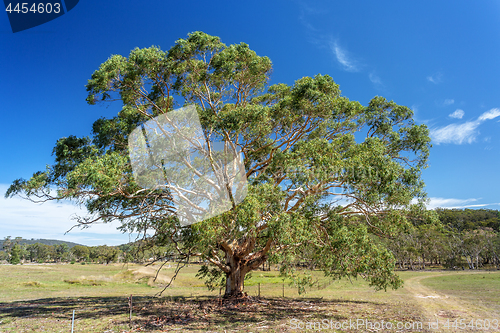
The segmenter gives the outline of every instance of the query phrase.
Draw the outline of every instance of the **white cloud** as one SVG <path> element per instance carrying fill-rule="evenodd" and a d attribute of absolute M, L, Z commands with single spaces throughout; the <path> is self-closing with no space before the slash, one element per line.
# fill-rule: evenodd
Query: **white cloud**
<path fill-rule="evenodd" d="M 454 104 L 455 100 L 454 102 L 454 99 L 445 99 L 443 103 L 444 106 L 446 106 Z"/>
<path fill-rule="evenodd" d="M 71 218 L 76 215 L 81 216 L 89 215 L 85 208 L 79 207 L 67 202 L 57 202 L 53 201 L 42 203 L 34 203 L 28 200 L 16 197 L 6 199 L 3 195 L 9 186 L 0 183 L 0 239 L 9 236 L 15 237 L 19 236 L 27 239 L 36 238 L 55 239 L 75 242 L 87 245 L 97 245 L 101 244 L 116 245 L 128 242 L 129 237 L 116 229 L 121 223 L 115 222 L 103 224 L 96 224 L 86 229 L 74 229 L 65 235 L 66 230 L 67 231 L 77 223 Z"/>
<path fill-rule="evenodd" d="M 464 115 L 464 111 L 460 109 L 458 109 L 453 112 L 454 113 L 449 114 L 449 117 L 458 119 L 462 119 Z"/>
<path fill-rule="evenodd" d="M 494 119 L 500 116 L 500 109 L 496 108 L 494 108 L 482 114 L 478 119 L 480 121 L 489 120 Z"/>
<path fill-rule="evenodd" d="M 480 204 L 471 204 L 477 202 L 481 198 L 457 199 L 453 198 L 449 198 L 431 197 L 428 205 L 427 203 L 427 209 L 442 208 L 455 208 L 459 209 L 464 208 L 483 207 L 500 205 L 500 203 Z"/>
<path fill-rule="evenodd" d="M 319 30 L 314 27 L 310 22 L 307 17 L 307 16 L 317 14 L 324 14 L 326 10 L 325 8 L 321 9 L 318 9 L 314 7 L 312 7 L 307 4 L 303 2 L 301 2 L 300 4 L 299 2 L 300 8 L 299 22 L 309 31 L 312 32 L 318 32 Z"/>
<path fill-rule="evenodd" d="M 317 29 L 306 19 L 304 11 L 301 11 L 301 13 L 299 16 L 299 21 L 307 30 L 315 32 L 319 30 Z"/>
<path fill-rule="evenodd" d="M 442 82 L 442 73 L 439 72 L 427 77 L 427 80 L 432 83 L 437 84 L 441 82 Z"/>
<path fill-rule="evenodd" d="M 384 85 L 379 76 L 378 76 L 373 72 L 369 74 L 369 78 L 371 82 L 375 85 L 375 87 L 379 88 L 383 88 Z"/>
<path fill-rule="evenodd" d="M 474 198 L 466 199 L 443 198 L 437 197 L 431 197 L 430 200 L 429 204 L 427 206 L 428 209 L 441 208 L 460 208 L 465 207 L 465 205 L 473 202 L 477 202 L 479 199 Z"/>
<path fill-rule="evenodd" d="M 453 143 L 457 144 L 470 143 L 474 142 L 476 137 L 478 133 L 476 130 L 480 123 L 477 121 L 472 121 L 461 124 L 451 124 L 442 128 L 432 129 L 430 133 L 433 142 L 438 144 L 443 143 Z"/>
<path fill-rule="evenodd" d="M 334 42 L 330 42 L 330 48 L 331 50 L 335 56 L 337 61 L 340 63 L 344 70 L 351 72 L 355 72 L 359 71 L 359 68 L 356 62 L 349 56 L 348 52 L 339 45 L 337 41 L 332 41 Z"/>
<path fill-rule="evenodd" d="M 305 19 L 304 15 L 301 14 L 299 17 L 299 20 L 302 25 L 307 29 L 310 31 L 318 31 L 312 24 Z"/>
<path fill-rule="evenodd" d="M 444 143 L 452 143 L 456 144 L 471 143 L 475 141 L 477 136 L 480 133 L 476 130 L 484 121 L 493 119 L 500 116 L 500 109 L 492 109 L 479 116 L 477 120 L 471 121 L 466 122 L 462 124 L 451 124 L 444 127 L 431 129 L 430 134 L 433 142 L 437 144 Z"/>

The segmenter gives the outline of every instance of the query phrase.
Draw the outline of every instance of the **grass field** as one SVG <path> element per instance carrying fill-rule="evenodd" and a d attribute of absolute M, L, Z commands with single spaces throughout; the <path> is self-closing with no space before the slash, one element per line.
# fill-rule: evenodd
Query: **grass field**
<path fill-rule="evenodd" d="M 276 271 L 255 271 L 245 285 L 245 291 L 253 298 L 252 302 L 232 303 L 218 299 L 219 291 L 210 292 L 196 276 L 198 267 L 194 265 L 183 269 L 172 286 L 163 293 L 162 297 L 153 297 L 169 279 L 174 270 L 173 266 L 163 269 L 158 279 L 154 283 L 155 268 L 136 265 L 65 265 L 0 265 L 0 332 L 71 332 L 71 313 L 75 310 L 75 332 L 158 332 L 177 331 L 200 332 L 265 332 L 318 331 L 319 326 L 303 330 L 293 329 L 327 320 L 329 324 L 360 320 L 364 323 L 391 322 L 394 328 L 398 323 L 411 324 L 422 322 L 423 327 L 399 331 L 428 332 L 468 331 L 462 328 L 448 329 L 441 324 L 437 329 L 428 326 L 428 322 L 464 319 L 468 322 L 478 319 L 500 319 L 500 271 L 457 272 L 431 271 L 400 272 L 406 286 L 397 290 L 374 291 L 362 280 L 344 280 L 332 282 L 322 277 L 321 272 L 312 272 L 314 278 L 318 280 L 317 286 L 307 290 L 306 294 L 299 295 L 296 288 L 283 282 Z M 365 326 L 355 329 L 351 327 L 336 331 L 343 332 L 367 332 L 371 330 Z M 133 294 L 133 316 L 130 324 L 129 317 L 128 297 Z M 257 297 L 260 283 L 260 297 Z"/>
<path fill-rule="evenodd" d="M 500 314 L 500 275 L 498 272 L 486 271 L 479 271 L 474 274 L 468 273 L 447 275 L 428 278 L 422 281 L 423 285 L 443 294 L 455 297 L 463 302 L 473 303 L 487 312 L 489 311 Z"/>

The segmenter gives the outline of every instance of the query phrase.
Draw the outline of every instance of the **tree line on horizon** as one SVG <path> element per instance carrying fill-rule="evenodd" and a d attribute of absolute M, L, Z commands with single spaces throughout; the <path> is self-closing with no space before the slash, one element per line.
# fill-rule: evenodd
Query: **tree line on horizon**
<path fill-rule="evenodd" d="M 487 267 L 495 267 L 500 269 L 500 211 L 487 209 L 448 209 L 438 208 L 434 210 L 439 219 L 438 223 L 419 220 L 415 219 L 411 228 L 390 239 L 378 239 L 393 253 L 398 269 L 424 269 L 430 266 L 454 269 L 475 269 Z M 107 264 L 116 262 L 129 263 L 143 263 L 154 260 L 175 260 L 173 253 L 168 247 L 155 245 L 141 240 L 131 243 L 114 246 L 101 245 L 95 246 L 75 245 L 71 247 L 63 242 L 51 245 L 38 242 L 34 240 L 28 241 L 18 237 L 13 239 L 9 236 L 3 240 L 3 245 L 0 251 L 0 262 L 7 262 L 12 264 L 27 263 L 98 263 Z M 297 266 L 314 268 L 301 259 L 297 258 Z"/>
<path fill-rule="evenodd" d="M 500 269 L 500 211 L 487 209 L 448 209 L 438 208 L 434 210 L 439 219 L 439 223 L 424 223 L 415 219 L 411 228 L 391 239 L 384 241 L 393 254 L 399 269 L 424 269 L 429 266 L 439 266 L 452 269 L 476 269 L 489 266 Z"/>
<path fill-rule="evenodd" d="M 78 262 L 83 264 L 88 263 L 107 264 L 117 262 L 128 263 L 126 262 L 143 263 L 152 259 L 163 257 L 166 252 L 164 248 L 157 246 L 149 249 L 142 241 L 114 246 L 101 245 L 95 246 L 75 245 L 71 247 L 65 242 L 61 242 L 52 245 L 41 242 L 28 242 L 20 237 L 12 238 L 8 236 L 3 239 L 3 244 L 0 250 L 0 263 L 20 264 L 25 263 L 74 263 Z"/>

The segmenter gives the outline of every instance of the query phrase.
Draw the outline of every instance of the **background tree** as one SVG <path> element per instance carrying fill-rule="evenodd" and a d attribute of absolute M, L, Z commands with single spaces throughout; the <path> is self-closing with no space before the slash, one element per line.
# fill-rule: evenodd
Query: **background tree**
<path fill-rule="evenodd" d="M 89 247 L 81 245 L 76 245 L 70 250 L 77 259 L 77 261 L 89 261 L 90 259 L 90 251 Z"/>
<path fill-rule="evenodd" d="M 55 246 L 54 246 L 56 254 L 56 260 L 58 261 L 62 261 L 66 258 L 68 253 L 69 253 L 69 246 L 66 244 L 60 244 Z"/>
<path fill-rule="evenodd" d="M 103 246 L 99 246 L 91 247 L 90 250 L 90 259 L 97 262 L 102 263 L 108 264 L 112 262 L 116 262 L 118 258 L 118 256 L 120 252 L 118 248 L 113 246 L 101 245 Z"/>
<path fill-rule="evenodd" d="M 498 270 L 500 267 L 500 232 L 496 233 L 489 228 L 486 228 L 486 236 L 485 234 L 486 247 L 485 256 L 486 262 L 496 266 Z"/>
<path fill-rule="evenodd" d="M 9 256 L 9 254 L 5 251 L 1 250 L 3 251 L 0 251 L 0 262 L 4 261 L 8 262 Z"/>
<path fill-rule="evenodd" d="M 30 262 L 34 262 L 38 261 L 38 248 L 36 242 L 35 244 L 31 244 L 27 245 L 26 249 L 27 253 L 27 258 Z"/>
<path fill-rule="evenodd" d="M 10 253 L 11 249 L 14 245 L 15 244 L 11 238 L 11 236 L 6 236 L 3 241 L 2 248 L 2 249 L 8 253 Z"/>
<path fill-rule="evenodd" d="M 393 273 L 393 255 L 370 235 L 390 236 L 407 223 L 406 216 L 423 207 L 409 205 L 414 198 L 424 199 L 421 171 L 426 165 L 430 144 L 427 126 L 414 124 L 411 109 L 377 96 L 364 106 L 341 95 L 338 85 L 327 74 L 301 78 L 292 86 L 284 84 L 267 86 L 272 67 L 269 58 L 259 56 L 244 43 L 226 46 L 216 37 L 196 32 L 179 41 L 167 53 L 156 47 L 133 50 L 127 58 L 119 55 L 112 56 L 95 71 L 87 85 L 89 103 L 118 100 L 122 102 L 122 110 L 113 119 L 99 119 L 93 124 L 93 138 L 66 137 L 58 140 L 54 149 L 55 164 L 28 180 L 16 179 L 5 195 L 21 194 L 32 200 L 72 199 L 84 204 L 92 216 L 79 218 L 80 226 L 100 221 L 121 220 L 123 231 L 146 233 L 153 230 L 150 242 L 173 247 L 184 261 L 199 255 L 205 263 L 199 273 L 211 285 L 224 283 L 226 297 L 242 295 L 245 275 L 268 260 L 280 264 L 282 273 L 306 284 L 308 276 L 298 276 L 294 265 L 305 253 L 316 267 L 332 278 L 361 276 L 377 288 L 398 287 L 402 281 Z M 241 153 L 249 185 L 246 199 L 237 205 L 233 200 L 230 211 L 195 224 L 184 227 L 179 221 L 171 193 L 165 185 L 145 190 L 138 186 L 132 173 L 127 142 L 129 134 L 138 126 L 179 106 L 195 105 L 203 128 L 209 155 L 213 153 L 210 143 L 217 141 L 236 146 Z M 58 187 L 57 195 L 52 195 L 51 187 Z"/>
<path fill-rule="evenodd" d="M 14 265 L 19 264 L 21 261 L 21 247 L 19 244 L 15 243 L 13 247 L 11 248 L 9 262 Z"/>

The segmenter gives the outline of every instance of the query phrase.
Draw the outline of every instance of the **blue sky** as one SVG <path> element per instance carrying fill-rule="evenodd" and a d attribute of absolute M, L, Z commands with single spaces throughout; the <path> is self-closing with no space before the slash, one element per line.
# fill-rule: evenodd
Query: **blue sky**
<path fill-rule="evenodd" d="M 429 207 L 479 207 L 500 209 L 498 166 L 500 162 L 500 3 L 496 1 L 418 1 L 343 1 L 259 1 L 247 2 L 95 1 L 82 0 L 75 8 L 63 16 L 40 26 L 13 34 L 6 13 L 0 15 L 0 92 L 3 127 L 0 133 L 0 192 L 0 237 L 55 238 L 91 245 L 103 244 L 114 245 L 129 241 L 129 235 L 121 235 L 112 224 L 64 234 L 72 225 L 71 215 L 82 211 L 67 203 L 34 204 L 20 199 L 2 199 L 6 189 L 15 178 L 26 178 L 54 161 L 51 152 L 57 139 L 68 135 L 89 136 L 92 123 L 99 117 L 113 117 L 120 106 L 90 106 L 86 104 L 85 84 L 95 70 L 112 54 L 127 55 L 133 48 L 156 45 L 166 51 L 188 33 L 199 30 L 218 36 L 227 44 L 245 42 L 260 55 L 267 56 L 273 61 L 272 83 L 292 83 L 301 77 L 327 73 L 339 84 L 342 94 L 365 105 L 377 94 L 414 109 L 417 122 L 429 125 L 433 141 L 429 166 L 423 175 L 431 202 Z"/>

